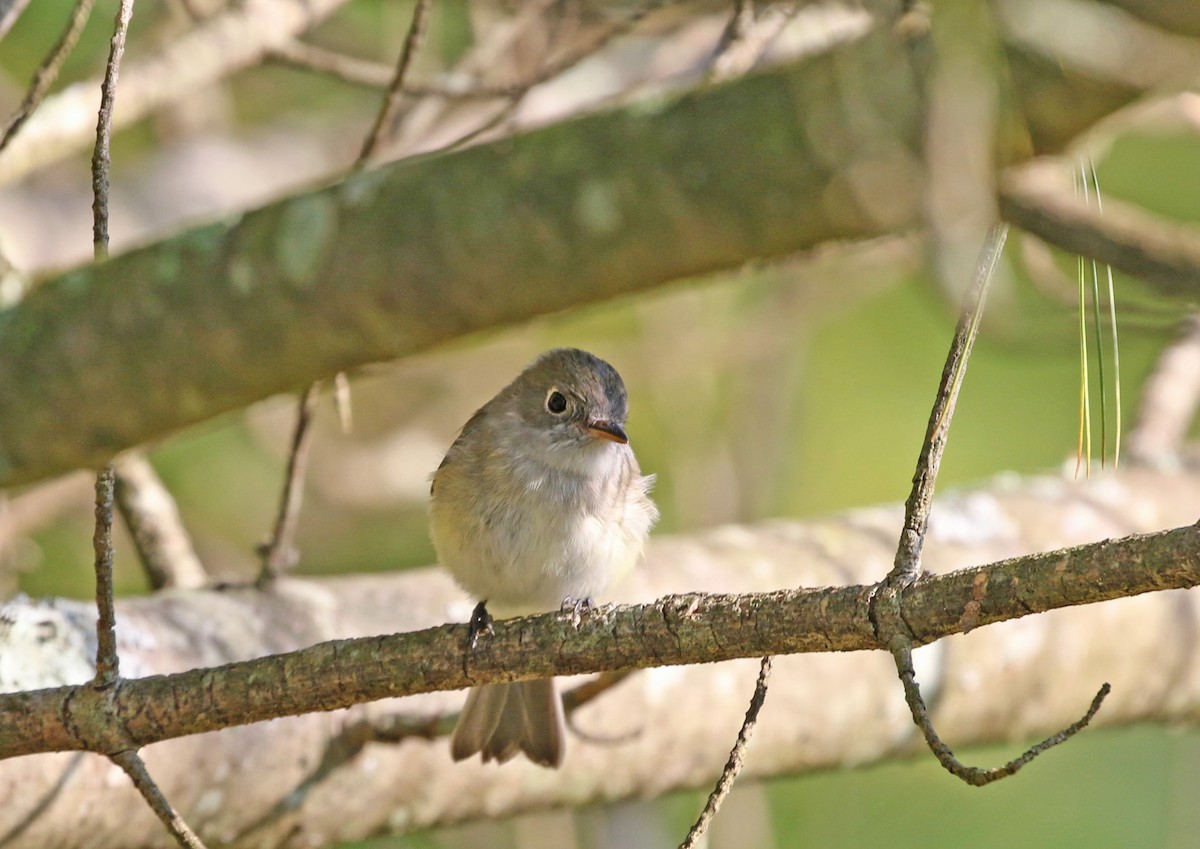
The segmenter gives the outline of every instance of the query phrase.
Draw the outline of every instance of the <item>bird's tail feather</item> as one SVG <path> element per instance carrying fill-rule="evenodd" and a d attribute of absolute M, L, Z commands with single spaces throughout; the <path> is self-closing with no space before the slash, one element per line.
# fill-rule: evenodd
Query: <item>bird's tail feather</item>
<path fill-rule="evenodd" d="M 481 752 L 484 763 L 492 759 L 503 764 L 522 751 L 532 762 L 551 768 L 561 767 L 565 751 L 565 726 L 561 701 L 552 678 L 522 682 L 489 684 L 474 688 L 470 692 L 452 736 L 451 751 L 454 760 L 459 761 Z"/>

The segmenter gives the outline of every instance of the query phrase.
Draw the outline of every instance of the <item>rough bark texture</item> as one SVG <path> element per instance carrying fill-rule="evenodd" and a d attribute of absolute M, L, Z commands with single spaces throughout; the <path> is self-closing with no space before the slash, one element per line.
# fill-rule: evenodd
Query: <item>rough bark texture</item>
<path fill-rule="evenodd" d="M 520 764 L 497 768 L 450 762 L 444 741 L 370 745 L 357 754 L 339 734 L 353 718 L 398 711 L 420 715 L 449 708 L 458 696 L 441 694 L 235 728 L 151 746 L 144 755 L 165 793 L 207 840 L 251 846 L 304 845 L 557 804 L 572 805 L 707 784 L 722 766 L 751 689 L 758 663 L 752 660 L 641 672 L 576 715 L 581 728 L 603 735 L 639 734 L 608 746 L 573 739 L 563 774 Z M 880 507 L 812 523 L 778 522 L 654 541 L 644 567 L 623 589 L 623 600 L 644 600 L 677 591 L 766 592 L 758 601 L 710 599 L 695 610 L 683 595 L 652 625 L 643 611 L 642 627 L 654 642 L 635 643 L 638 608 L 627 608 L 612 621 L 615 636 L 586 618 L 577 636 L 570 622 L 500 625 L 469 666 L 472 675 L 522 676 L 554 667 L 621 666 L 648 654 L 659 664 L 680 660 L 685 643 L 712 659 L 764 647 L 771 637 L 790 650 L 853 649 L 873 644 L 860 585 L 883 577 L 890 565 L 901 511 Z M 942 732 L 954 746 L 1035 734 L 1072 722 L 1106 679 L 1115 687 L 1098 720 L 1104 723 L 1191 718 L 1200 710 L 1200 665 L 1192 649 L 1200 595 L 1171 591 L 1025 618 L 938 643 L 919 652 L 919 675 Z M 124 674 L 148 675 L 236 661 L 311 644 L 466 620 L 470 607 L 439 573 L 282 583 L 278 591 L 173 592 L 123 602 L 118 613 Z M 1200 499 L 1200 472 L 1127 471 L 1083 485 L 1042 478 L 1016 486 L 1001 478 L 985 490 L 946 497 L 936 505 L 925 565 L 939 573 L 1035 551 L 1191 522 Z M 913 732 L 890 659 L 882 651 L 781 657 L 747 769 L 761 775 L 875 759 L 914 749 Z M 1053 554 L 919 582 L 905 604 L 908 619 L 921 640 L 1054 605 L 1200 581 L 1195 526 L 1154 539 L 1106 544 L 1082 559 Z M 245 720 L 235 712 L 274 700 L 287 712 L 311 686 L 332 707 L 364 676 L 380 688 L 462 683 L 462 626 L 426 631 L 407 645 L 392 637 L 314 649 L 327 661 L 319 678 L 294 675 L 296 657 L 275 659 L 232 689 L 224 671 L 193 672 L 161 702 L 143 701 L 129 695 L 172 679 L 125 683 L 118 695 L 132 733 L 143 734 L 194 708 L 204 726 Z M 18 845 L 86 846 L 168 845 L 165 833 L 116 769 L 92 754 L 33 755 L 0 762 L 0 838 L 20 830 Z M 41 606 L 23 602 L 7 606 L 0 678 L 6 689 L 86 681 L 91 623 L 86 605 Z M 62 694 L 52 690 L 0 701 L 0 745 L 10 753 L 25 746 L 17 736 L 35 709 Z M 106 739 L 79 706 L 92 697 L 77 689 L 71 722 L 40 714 L 48 741 L 81 734 Z M 797 593 L 775 620 L 762 615 L 798 585 L 847 588 Z M 305 779 L 346 750 L 349 757 L 313 782 Z"/>

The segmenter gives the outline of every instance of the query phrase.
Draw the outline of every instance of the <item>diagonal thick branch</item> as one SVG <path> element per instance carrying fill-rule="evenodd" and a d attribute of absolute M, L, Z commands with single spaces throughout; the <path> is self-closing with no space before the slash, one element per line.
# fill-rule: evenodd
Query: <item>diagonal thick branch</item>
<path fill-rule="evenodd" d="M 0 487 L 92 464 L 184 426 L 359 366 L 404 356 L 465 334 L 816 246 L 827 242 L 906 231 L 919 221 L 918 110 L 894 110 L 866 122 L 843 110 L 840 78 L 845 65 L 885 61 L 893 68 L 891 84 L 917 87 L 918 69 L 889 32 L 874 32 L 830 55 L 659 102 L 569 121 L 496 143 L 386 167 L 154 245 L 44 282 L 0 320 Z M 860 179 L 861 154 L 881 138 L 889 140 L 870 172 L 874 182 L 902 187 L 881 206 Z M 843 140 L 834 162 L 825 151 L 825 132 Z M 832 124 L 807 120 L 813 114 L 831 115 Z"/>
<path fill-rule="evenodd" d="M 551 614 L 499 622 L 463 664 L 467 625 L 446 625 L 415 632 L 326 642 L 301 650 L 218 667 L 122 681 L 110 699 L 128 740 L 139 746 L 180 736 L 285 716 L 336 709 L 378 699 L 466 687 L 483 682 L 709 662 L 762 655 L 883 649 L 867 613 L 872 584 L 733 595 L 691 594 L 669 596 L 651 604 L 602 607 L 575 625 L 569 615 Z M 941 576 L 922 577 L 898 594 L 914 646 L 1027 614 L 1155 591 L 1200 585 L 1200 526 L 1191 526 L 1006 560 Z M 77 733 L 72 711 L 79 692 L 87 687 L 70 686 L 0 696 L 0 758 L 89 747 L 88 739 Z M 109 739 L 88 725 L 93 742 Z"/>

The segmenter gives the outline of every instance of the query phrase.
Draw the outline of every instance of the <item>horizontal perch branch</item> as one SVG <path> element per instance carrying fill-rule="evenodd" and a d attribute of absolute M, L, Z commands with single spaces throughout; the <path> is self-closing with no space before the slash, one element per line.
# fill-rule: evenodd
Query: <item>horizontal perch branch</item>
<path fill-rule="evenodd" d="M 465 687 L 480 682 L 709 662 L 773 654 L 881 649 L 867 615 L 870 584 L 841 587 L 740 594 L 689 594 L 668 596 L 652 604 L 607 606 L 575 623 L 569 614 L 550 614 L 496 623 L 494 633 L 465 658 L 466 625 L 446 625 L 409 633 L 324 642 L 301 650 L 223 666 L 125 681 L 101 695 L 83 685 L 0 695 L 0 757 L 83 749 L 106 753 L 181 736 L 275 718 L 348 707 L 366 701 Z M 1007 560 L 939 576 L 924 576 L 901 594 L 901 607 L 915 643 L 922 644 L 989 624 L 1057 608 L 1200 584 L 1200 527 L 1189 526 Z"/>

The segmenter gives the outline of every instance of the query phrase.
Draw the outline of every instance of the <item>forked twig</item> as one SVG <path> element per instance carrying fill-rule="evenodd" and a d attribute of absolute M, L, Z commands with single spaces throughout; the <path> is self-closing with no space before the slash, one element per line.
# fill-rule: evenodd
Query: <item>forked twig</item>
<path fill-rule="evenodd" d="M 1110 691 L 1108 683 L 1102 686 L 1085 715 L 1074 724 L 1032 747 L 999 768 L 987 769 L 963 765 L 936 733 L 917 683 L 912 658 L 915 641 L 900 606 L 900 591 L 917 580 L 920 571 L 921 551 L 926 534 L 936 479 L 958 393 L 978 330 L 988 287 L 1005 240 L 1008 225 L 998 224 L 990 231 L 949 352 L 914 475 L 912 491 L 905 505 L 905 519 L 893 569 L 874 589 L 870 603 L 870 615 L 878 637 L 892 654 L 903 686 L 907 705 L 928 746 L 945 769 L 969 784 L 981 786 L 1013 774 L 1044 751 L 1067 740 L 1089 723 Z"/>
<path fill-rule="evenodd" d="M 97 643 L 96 672 L 92 686 L 98 690 L 110 689 L 119 683 L 119 657 L 117 649 L 112 574 L 114 554 L 112 538 L 115 471 L 111 462 L 97 475 L 94 536 L 97 611 Z M 104 259 L 108 253 L 108 196 L 112 118 L 120 63 L 133 10 L 133 0 L 120 0 L 115 22 L 101 95 L 92 165 L 93 209 L 93 242 L 96 259 Z M 108 753 L 109 758 L 126 772 L 152 809 L 184 849 L 204 849 L 204 845 L 166 800 L 149 775 L 136 749 L 130 748 Z"/>
<path fill-rule="evenodd" d="M 983 786 L 1012 775 L 1043 752 L 1064 742 L 1086 727 L 1094 717 L 1112 689 L 1108 682 L 1102 685 L 1084 715 L 1074 723 L 1027 749 L 1023 753 L 998 767 L 986 768 L 968 766 L 959 761 L 950 748 L 936 733 L 916 680 L 910 647 L 902 647 L 894 654 L 908 705 L 914 722 L 920 729 L 927 744 L 941 765 L 949 772 L 972 786 Z"/>
<path fill-rule="evenodd" d="M 736 741 L 730 753 L 729 758 L 714 789 L 710 794 L 704 808 L 682 843 L 679 849 L 693 849 L 706 831 L 711 821 L 730 791 L 744 764 L 745 750 L 757 722 L 758 715 L 765 701 L 768 680 L 772 664 L 772 656 L 766 656 L 762 658 L 754 693 L 752 697 Z"/>

